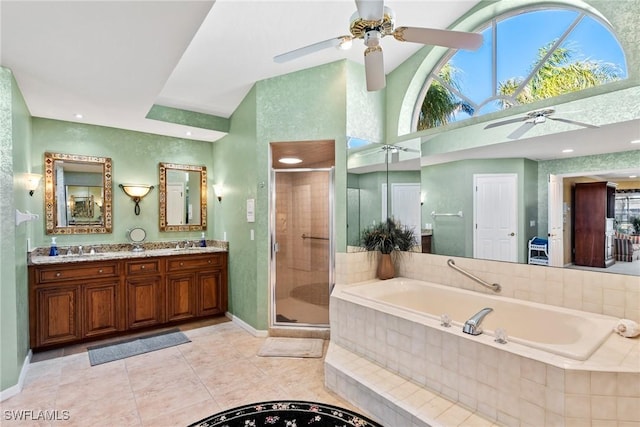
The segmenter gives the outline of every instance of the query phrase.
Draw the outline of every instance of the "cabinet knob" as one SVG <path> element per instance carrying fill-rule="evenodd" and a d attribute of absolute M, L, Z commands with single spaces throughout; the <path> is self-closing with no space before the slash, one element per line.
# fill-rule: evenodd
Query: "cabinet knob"
<path fill-rule="evenodd" d="M 98 272 L 98 273 L 102 273 L 103 271 L 103 269 L 99 269 Z"/>
<path fill-rule="evenodd" d="M 141 269 L 145 269 L 145 265 L 143 265 L 142 264 Z"/>
<path fill-rule="evenodd" d="M 212 261 L 210 260 L 208 260 L 208 264 L 211 264 Z"/>
<path fill-rule="evenodd" d="M 182 262 L 180 262 L 180 266 L 183 266 L 185 264 Z"/>
<path fill-rule="evenodd" d="M 57 272 L 55 275 L 57 277 L 59 277 L 63 274 L 61 272 Z"/>

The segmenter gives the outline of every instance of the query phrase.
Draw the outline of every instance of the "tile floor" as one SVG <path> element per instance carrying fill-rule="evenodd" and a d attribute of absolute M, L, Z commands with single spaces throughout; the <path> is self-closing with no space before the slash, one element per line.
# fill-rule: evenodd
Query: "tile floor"
<path fill-rule="evenodd" d="M 222 410 L 248 403 L 267 400 L 290 399 L 317 401 L 357 410 L 324 387 L 323 359 L 265 358 L 255 355 L 265 339 L 253 336 L 230 321 L 214 324 L 195 328 L 181 327 L 192 342 L 142 355 L 91 367 L 85 345 L 35 354 L 26 376 L 23 392 L 1 403 L 1 426 L 43 425 L 60 426 L 184 426 Z M 66 421 L 42 422 L 18 422 L 6 419 L 6 410 L 57 410 L 60 416 L 67 410 L 70 418 Z"/>

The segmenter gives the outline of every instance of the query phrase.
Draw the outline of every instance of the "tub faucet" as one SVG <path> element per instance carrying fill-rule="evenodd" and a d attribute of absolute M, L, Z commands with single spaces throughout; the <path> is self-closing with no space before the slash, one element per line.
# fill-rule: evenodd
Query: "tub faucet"
<path fill-rule="evenodd" d="M 473 335 L 479 335 L 482 333 L 482 329 L 481 324 L 485 316 L 494 310 L 491 308 L 484 308 L 481 310 L 466 321 L 463 327 L 463 332 Z"/>

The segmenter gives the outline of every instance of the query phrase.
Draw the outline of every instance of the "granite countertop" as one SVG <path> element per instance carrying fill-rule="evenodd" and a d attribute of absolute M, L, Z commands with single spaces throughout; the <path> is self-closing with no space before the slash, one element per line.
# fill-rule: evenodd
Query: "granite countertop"
<path fill-rule="evenodd" d="M 37 248 L 28 254 L 28 265 L 41 265 L 98 261 L 126 259 L 134 259 L 163 256 L 184 255 L 191 254 L 195 255 L 228 251 L 228 242 L 212 240 L 207 240 L 207 247 L 201 247 L 197 246 L 189 248 L 183 248 L 184 241 L 176 242 L 146 243 L 139 245 L 144 249 L 141 251 L 132 251 L 133 245 L 129 244 L 89 245 L 83 245 L 84 255 L 78 255 L 78 245 L 72 246 L 73 255 L 67 255 L 68 246 L 59 246 L 59 256 L 48 256 L 49 248 Z M 90 253 L 91 248 L 94 248 L 95 254 Z M 181 248 L 176 248 L 178 244 Z"/>

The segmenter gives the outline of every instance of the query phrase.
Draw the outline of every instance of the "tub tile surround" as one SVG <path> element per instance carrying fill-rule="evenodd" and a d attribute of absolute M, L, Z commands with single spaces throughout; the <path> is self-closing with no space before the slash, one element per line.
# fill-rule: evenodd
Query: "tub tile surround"
<path fill-rule="evenodd" d="M 640 323 L 640 277 L 634 276 L 522 264 L 406 252 L 397 258 L 397 266 L 396 275 L 491 294 L 495 294 L 460 274 L 447 265 L 447 259 L 454 259 L 456 265 L 491 283 L 498 283 L 503 287 L 499 295 L 508 297 L 633 320 Z M 338 253 L 336 257 L 336 283 L 345 284 L 361 282 L 375 279 L 378 253 L 368 252 L 355 252 L 353 253 Z"/>
<path fill-rule="evenodd" d="M 575 361 L 558 356 L 544 357 L 535 349 L 520 349 L 514 353 L 505 351 L 488 336 L 471 337 L 459 331 L 424 324 L 424 320 L 400 317 L 391 313 L 372 309 L 340 297 L 343 284 L 353 284 L 375 279 L 375 257 L 365 253 L 338 254 L 336 265 L 338 284 L 332 296 L 331 313 L 332 342 L 327 355 L 325 381 L 329 388 L 392 425 L 398 420 L 411 420 L 407 425 L 450 425 L 440 419 L 444 412 L 435 413 L 431 406 L 454 408 L 489 425 L 493 422 L 505 425 L 640 425 L 640 339 L 626 339 L 614 334 L 586 361 Z M 455 258 L 456 264 L 492 283 L 497 282 L 504 286 L 501 295 L 638 320 L 636 303 L 627 300 L 638 296 L 638 278 L 603 276 L 597 273 Z M 404 254 L 399 263 L 399 275 L 483 292 L 478 286 L 446 265 L 447 257 Z M 446 401 L 436 404 L 428 392 Z M 548 298 L 546 293 L 557 288 L 563 289 Z M 378 406 L 386 408 L 384 413 L 375 413 Z M 615 296 L 604 297 L 613 291 Z M 393 385 L 395 391 L 386 390 Z"/>

